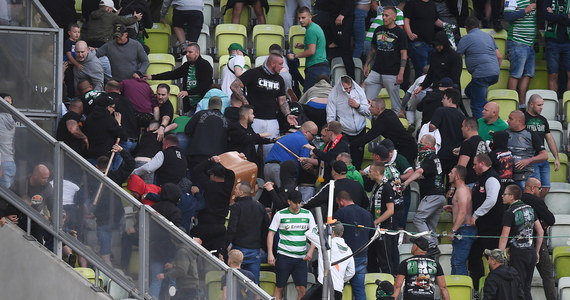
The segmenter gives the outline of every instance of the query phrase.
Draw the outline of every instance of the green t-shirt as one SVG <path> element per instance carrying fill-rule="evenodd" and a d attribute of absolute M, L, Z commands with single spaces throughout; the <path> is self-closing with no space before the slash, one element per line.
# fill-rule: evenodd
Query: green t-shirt
<path fill-rule="evenodd" d="M 313 22 L 306 29 L 304 40 L 304 50 L 307 50 L 309 44 L 316 44 L 316 49 L 313 55 L 306 58 L 306 68 L 316 64 L 327 62 L 326 55 L 326 42 L 324 33 L 321 27 L 317 24 Z"/>
<path fill-rule="evenodd" d="M 491 132 L 503 131 L 507 129 L 508 128 L 508 124 L 503 120 L 499 118 L 495 122 L 491 124 L 487 124 L 483 119 L 484 118 L 479 118 L 478 121 L 479 128 L 478 132 L 480 137 L 485 141 L 489 141 L 492 140 Z"/>

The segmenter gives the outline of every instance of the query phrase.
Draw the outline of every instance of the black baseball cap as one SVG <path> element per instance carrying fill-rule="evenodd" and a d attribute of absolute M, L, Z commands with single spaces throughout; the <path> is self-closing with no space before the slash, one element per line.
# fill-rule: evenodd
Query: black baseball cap
<path fill-rule="evenodd" d="M 424 251 L 428 251 L 429 247 L 429 243 L 427 239 L 422 236 L 418 236 L 420 237 L 413 237 L 409 240 L 419 248 Z"/>
<path fill-rule="evenodd" d="M 333 162 L 332 167 L 333 170 L 337 173 L 343 175 L 347 173 L 348 171 L 348 169 L 345 162 L 337 160 L 338 161 Z"/>

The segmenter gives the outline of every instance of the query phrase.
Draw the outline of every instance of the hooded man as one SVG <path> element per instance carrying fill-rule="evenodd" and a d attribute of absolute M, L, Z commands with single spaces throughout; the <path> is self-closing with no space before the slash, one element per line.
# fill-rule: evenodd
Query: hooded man
<path fill-rule="evenodd" d="M 353 79 L 347 76 L 342 76 L 337 82 L 331 91 L 328 98 L 328 103 L 326 107 L 327 115 L 327 122 L 338 121 L 341 123 L 343 130 L 343 135 L 347 137 L 350 142 L 362 136 L 366 133 L 366 119 L 371 116 L 368 100 L 364 91 Z M 363 157 L 363 148 L 356 146 L 351 146 L 350 151 L 353 159 L 353 163 L 357 169 L 360 169 Z"/>

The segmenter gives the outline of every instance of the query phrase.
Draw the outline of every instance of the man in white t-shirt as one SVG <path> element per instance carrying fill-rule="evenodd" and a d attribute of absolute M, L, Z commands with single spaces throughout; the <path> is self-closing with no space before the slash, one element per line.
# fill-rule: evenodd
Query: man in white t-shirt
<path fill-rule="evenodd" d="M 230 58 L 226 66 L 222 67 L 221 80 L 221 88 L 224 93 L 230 98 L 232 93 L 230 86 L 236 78 L 240 76 L 244 72 L 246 68 L 246 64 L 244 55 L 245 51 L 243 47 L 238 43 L 233 43 L 229 46 L 228 51 L 230 55 Z"/>

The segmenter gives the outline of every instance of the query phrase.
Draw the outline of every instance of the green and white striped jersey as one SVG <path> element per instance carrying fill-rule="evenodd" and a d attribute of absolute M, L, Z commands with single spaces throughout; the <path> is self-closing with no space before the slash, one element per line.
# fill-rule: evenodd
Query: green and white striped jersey
<path fill-rule="evenodd" d="M 288 207 L 277 212 L 274 216 L 269 228 L 269 230 L 279 233 L 279 239 L 277 253 L 280 254 L 295 258 L 304 258 L 307 251 L 307 239 L 305 235 L 306 231 L 312 228 L 316 225 L 314 218 L 310 211 L 305 209 L 300 209 L 299 213 L 295 214 L 290 211 Z"/>
<path fill-rule="evenodd" d="M 525 14 L 524 17 L 517 19 L 513 21 L 509 22 L 508 35 L 507 39 L 516 42 L 532 47 L 534 45 L 537 28 L 536 11 L 532 11 L 532 12 Z M 522 10 L 531 4 L 531 0 L 505 0 L 505 12 L 512 12 Z"/>

